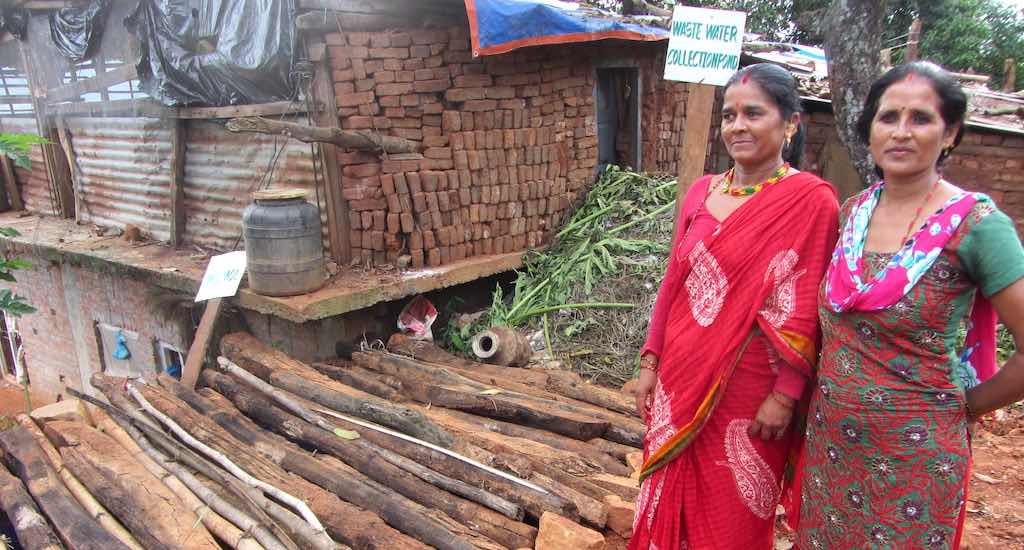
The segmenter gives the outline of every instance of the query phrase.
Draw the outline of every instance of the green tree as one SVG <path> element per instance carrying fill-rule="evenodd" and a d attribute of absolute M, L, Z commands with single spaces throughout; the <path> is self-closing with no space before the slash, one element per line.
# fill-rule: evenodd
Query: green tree
<path fill-rule="evenodd" d="M 30 134 L 14 134 L 0 133 L 0 155 L 6 155 L 18 166 L 26 168 L 30 167 L 31 163 L 28 155 L 33 145 L 47 143 L 46 139 Z M 19 316 L 35 312 L 35 308 L 28 304 L 22 296 L 15 294 L 10 288 L 2 288 L 0 292 L 0 310 L 15 316 Z M 29 261 L 17 258 L 3 257 L 0 261 L 0 281 L 16 282 L 14 271 L 18 269 L 24 269 L 32 266 Z M 0 236 L 7 237 L 19 236 L 18 231 L 12 228 L 0 227 Z"/>

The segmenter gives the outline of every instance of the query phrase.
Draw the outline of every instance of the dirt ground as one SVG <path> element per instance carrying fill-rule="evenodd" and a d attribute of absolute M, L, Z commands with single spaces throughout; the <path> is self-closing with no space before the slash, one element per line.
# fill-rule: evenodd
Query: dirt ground
<path fill-rule="evenodd" d="M 962 548 L 972 550 L 1024 550 L 1024 407 L 1018 406 L 1006 410 L 994 419 L 984 421 L 982 428 L 976 432 L 974 440 L 974 467 L 969 495 L 966 533 Z"/>

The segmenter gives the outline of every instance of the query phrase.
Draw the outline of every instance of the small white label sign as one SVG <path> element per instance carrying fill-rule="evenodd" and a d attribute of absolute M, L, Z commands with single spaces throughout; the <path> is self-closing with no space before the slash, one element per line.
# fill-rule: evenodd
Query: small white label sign
<path fill-rule="evenodd" d="M 236 251 L 211 257 L 194 302 L 200 302 L 213 298 L 235 296 L 241 280 L 246 268 L 246 251 Z"/>
<path fill-rule="evenodd" d="M 670 28 L 670 37 L 666 59 L 664 79 L 721 86 L 725 84 L 738 68 L 742 46 L 746 16 L 745 12 L 697 8 L 676 4 Z"/>

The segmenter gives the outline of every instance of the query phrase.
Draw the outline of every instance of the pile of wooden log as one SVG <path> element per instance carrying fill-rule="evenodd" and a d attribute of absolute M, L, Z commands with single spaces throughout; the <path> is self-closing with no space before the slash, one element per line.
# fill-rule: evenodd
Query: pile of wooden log
<path fill-rule="evenodd" d="M 621 548 L 631 533 L 636 485 L 635 470 L 643 427 L 623 395 L 588 384 L 568 372 L 500 367 L 461 360 L 431 345 L 395 335 L 386 350 L 363 350 L 346 359 L 308 366 L 241 332 L 223 337 L 218 367 L 204 370 L 195 391 L 166 376 L 151 385 L 95 374 L 91 383 L 107 400 L 78 395 L 90 405 L 42 418 L 19 417 L 20 427 L 0 434 L 4 461 L 16 477 L 0 468 L 0 504 L 16 526 L 23 547 L 196 548 L 292 549 L 297 548 L 413 549 Z"/>

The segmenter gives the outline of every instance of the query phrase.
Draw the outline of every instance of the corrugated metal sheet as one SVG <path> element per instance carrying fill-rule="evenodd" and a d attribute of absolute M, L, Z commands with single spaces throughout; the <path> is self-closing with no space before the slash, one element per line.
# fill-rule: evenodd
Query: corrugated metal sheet
<path fill-rule="evenodd" d="M 185 180 L 185 206 L 186 226 L 184 240 L 219 250 L 241 249 L 241 213 L 251 202 L 251 195 L 255 190 L 280 187 L 309 189 L 311 203 L 316 199 L 315 159 L 310 144 L 287 138 L 251 133 L 230 133 L 220 123 L 194 120 L 189 122 L 186 151 Z M 322 188 L 319 202 L 326 246 L 326 211 Z M 309 123 L 303 119 L 291 119 L 296 122 Z"/>
<path fill-rule="evenodd" d="M 169 240 L 171 131 L 169 121 L 147 118 L 70 118 L 67 122 L 71 137 L 81 209 L 78 219 L 104 226 L 122 227 L 131 223 L 140 228 L 144 234 L 159 240 Z"/>
<path fill-rule="evenodd" d="M 51 215 L 56 215 L 55 204 L 51 197 L 50 183 L 43 158 L 41 146 L 33 146 L 30 155 L 32 165 L 31 169 L 15 167 L 15 174 L 23 202 L 27 211 Z M 0 120 L 0 126 L 4 132 L 38 134 L 36 119 L 32 117 L 6 117 Z"/>

